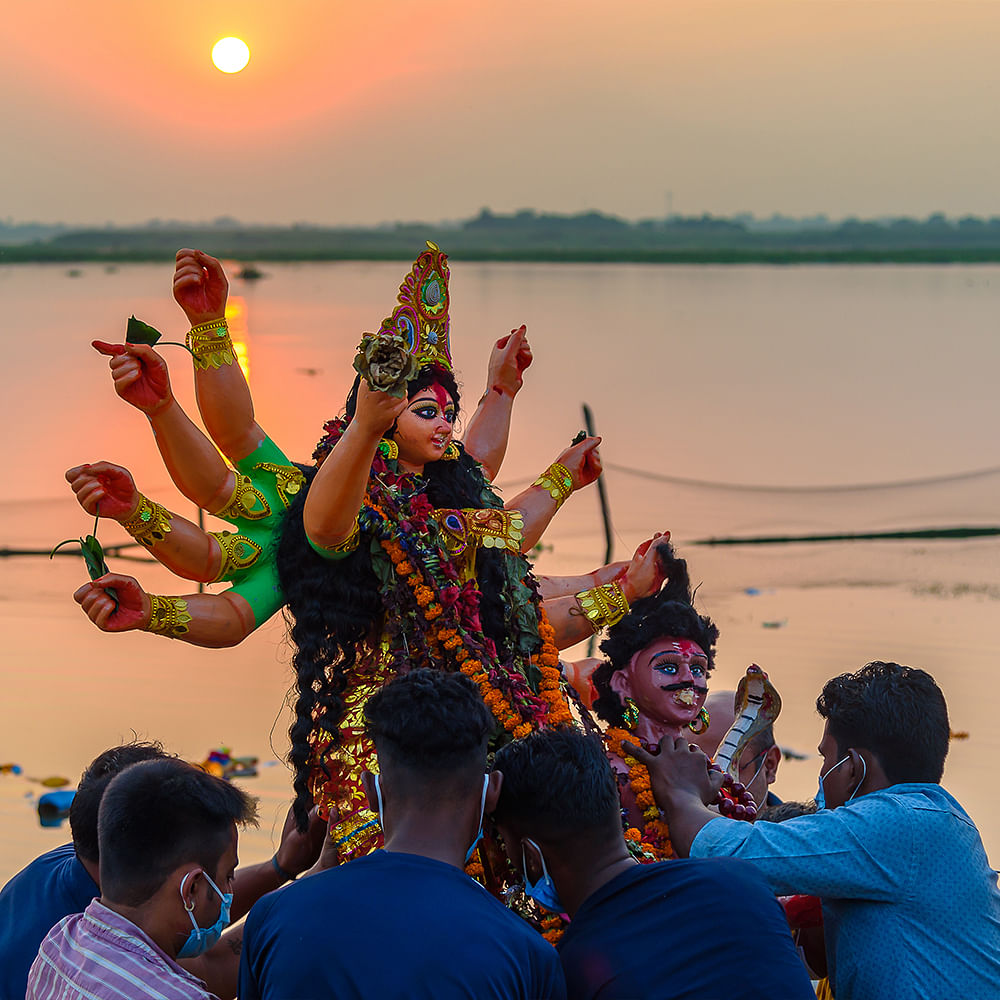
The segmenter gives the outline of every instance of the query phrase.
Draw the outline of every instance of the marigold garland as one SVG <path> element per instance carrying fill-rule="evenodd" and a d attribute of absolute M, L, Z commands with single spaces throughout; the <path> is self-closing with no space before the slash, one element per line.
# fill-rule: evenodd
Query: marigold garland
<path fill-rule="evenodd" d="M 641 810 L 644 822 L 643 828 L 629 827 L 625 832 L 625 839 L 637 849 L 646 853 L 648 860 L 659 860 L 676 857 L 670 839 L 668 826 L 662 818 L 653 796 L 649 772 L 645 765 L 623 748 L 624 741 L 635 742 L 636 736 L 619 728 L 609 727 L 604 735 L 608 750 L 624 762 L 628 768 L 628 780 L 637 804 Z"/>

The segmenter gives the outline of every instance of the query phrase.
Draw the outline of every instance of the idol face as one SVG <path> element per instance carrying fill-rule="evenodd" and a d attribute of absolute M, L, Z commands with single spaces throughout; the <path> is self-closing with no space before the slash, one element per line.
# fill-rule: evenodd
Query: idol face
<path fill-rule="evenodd" d="M 683 729 L 698 715 L 707 694 L 708 657 L 698 644 L 685 638 L 665 636 L 654 641 L 633 656 L 626 667 L 612 674 L 610 684 L 625 704 L 625 698 L 633 698 L 641 715 L 659 727 L 677 731 Z"/>
<path fill-rule="evenodd" d="M 451 395 L 440 384 L 436 383 L 418 391 L 408 402 L 406 407 L 398 417 L 393 438 L 399 450 L 398 456 L 401 466 L 410 471 L 422 472 L 427 463 L 440 460 L 452 439 L 457 411 Z"/>

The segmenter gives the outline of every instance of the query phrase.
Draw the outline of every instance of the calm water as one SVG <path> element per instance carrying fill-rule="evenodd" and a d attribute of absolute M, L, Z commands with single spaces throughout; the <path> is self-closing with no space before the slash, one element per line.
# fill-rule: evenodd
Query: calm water
<path fill-rule="evenodd" d="M 1000 269 L 994 267 L 856 268 L 474 265 L 453 267 L 453 351 L 470 410 L 483 389 L 489 345 L 513 327 L 526 322 L 536 358 L 518 402 L 502 483 L 510 496 L 548 464 L 581 427 L 580 402 L 592 405 L 603 444 L 618 559 L 654 530 L 670 528 L 702 585 L 697 599 L 723 630 L 714 685 L 731 688 L 750 661 L 764 665 L 784 697 L 778 742 L 812 754 L 821 728 L 813 703 L 826 678 L 877 657 L 930 669 L 948 696 L 953 727 L 971 736 L 953 745 L 944 782 L 977 820 L 994 863 L 1000 858 L 1000 810 L 989 788 L 997 752 L 995 666 L 1000 657 L 1000 544 L 999 540 L 800 544 L 776 547 L 697 548 L 691 542 L 714 535 L 831 532 L 1000 524 L 1000 473 L 911 485 L 901 483 L 1000 465 L 996 443 L 1000 341 L 995 335 Z M 0 762 L 19 762 L 31 778 L 62 774 L 74 780 L 94 754 L 136 732 L 196 760 L 219 743 L 273 762 L 246 785 L 265 799 L 263 828 L 242 842 L 243 861 L 265 859 L 288 798 L 284 753 L 290 656 L 279 617 L 236 650 L 207 651 L 141 634 L 105 636 L 89 624 L 69 596 L 86 576 L 77 559 L 3 559 L 0 606 L 4 639 L 0 678 Z M 0 394 L 5 402 L 0 489 L 0 546 L 44 548 L 91 529 L 61 476 L 70 465 L 105 459 L 131 467 L 141 490 L 183 513 L 190 507 L 171 489 L 142 416 L 119 401 L 91 339 L 120 339 L 130 312 L 181 340 L 186 324 L 170 297 L 171 268 L 158 266 L 103 267 L 0 267 L 3 314 Z M 259 420 L 293 458 L 307 460 L 324 420 L 340 409 L 357 340 L 390 310 L 403 264 L 273 265 L 256 285 L 233 282 L 248 315 L 251 382 Z M 69 836 L 38 828 L 31 798 L 42 789 L 26 778 L 0 774 L 0 878 Z M 596 492 L 571 499 L 550 530 L 537 568 L 546 573 L 586 571 L 601 563 L 603 547 Z M 775 789 L 785 798 L 805 798 L 816 790 L 817 761 L 783 762 Z M 189 588 L 157 566 L 117 561 L 112 568 L 134 573 L 153 593 L 183 593 Z M 166 346 L 177 396 L 194 413 L 187 354 Z M 105 523 L 104 542 L 126 537 Z"/>

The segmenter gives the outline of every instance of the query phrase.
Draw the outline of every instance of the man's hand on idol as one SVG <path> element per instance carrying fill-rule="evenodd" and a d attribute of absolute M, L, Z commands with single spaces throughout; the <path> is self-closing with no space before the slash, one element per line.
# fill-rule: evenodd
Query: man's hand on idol
<path fill-rule="evenodd" d="M 647 768 L 650 776 L 652 792 L 657 805 L 663 812 L 669 812 L 670 806 L 684 800 L 692 801 L 696 800 L 705 806 L 715 802 L 725 776 L 722 771 L 709 771 L 709 759 L 698 747 L 681 737 L 666 736 L 659 742 L 659 753 L 654 755 L 637 745 L 625 741 L 623 747 Z"/>

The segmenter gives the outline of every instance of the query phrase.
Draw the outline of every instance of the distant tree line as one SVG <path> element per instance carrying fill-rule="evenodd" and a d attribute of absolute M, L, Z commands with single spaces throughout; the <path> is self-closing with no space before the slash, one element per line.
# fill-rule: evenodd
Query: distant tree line
<path fill-rule="evenodd" d="M 138 227 L 77 228 L 0 222 L 0 262 L 156 261 L 170 259 L 179 246 L 194 245 L 230 259 L 255 261 L 364 259 L 409 259 L 426 238 L 436 241 L 454 257 L 467 260 L 744 262 L 757 261 L 780 263 L 842 261 L 1000 261 L 1000 216 L 950 219 L 938 212 L 924 219 L 900 218 L 831 222 L 821 216 L 798 221 L 780 216 L 761 221 L 745 214 L 731 219 L 708 214 L 628 221 L 596 211 L 571 215 L 526 210 L 502 215 L 484 208 L 476 217 L 457 223 L 397 223 L 375 227 L 245 226 L 230 217 L 200 224 L 154 221 Z"/>

